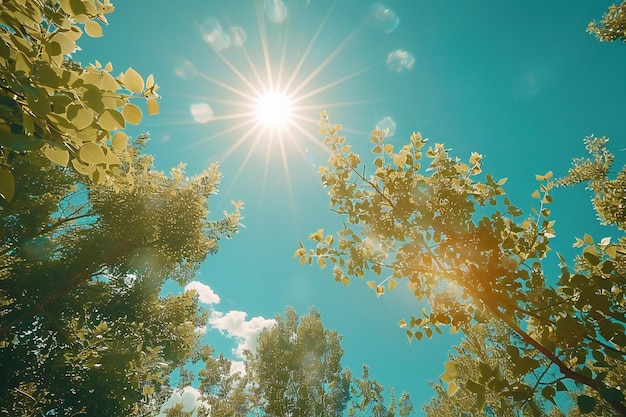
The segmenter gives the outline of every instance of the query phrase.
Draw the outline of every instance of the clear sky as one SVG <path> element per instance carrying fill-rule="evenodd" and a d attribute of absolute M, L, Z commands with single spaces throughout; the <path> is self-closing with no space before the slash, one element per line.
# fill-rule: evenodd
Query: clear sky
<path fill-rule="evenodd" d="M 343 334 L 344 364 L 356 372 L 366 362 L 380 383 L 411 394 L 417 409 L 434 394 L 426 382 L 437 378 L 456 338 L 446 335 L 409 345 L 397 321 L 422 311 L 402 284 L 396 291 L 377 299 L 365 284 L 356 280 L 346 288 L 334 282 L 331 270 L 301 265 L 292 256 L 300 241 L 319 228 L 334 233 L 343 220 L 329 210 L 328 197 L 316 171 L 327 159 L 317 132 L 319 111 L 326 109 L 332 122 L 343 124 L 347 141 L 364 156 L 370 151 L 369 132 L 387 116 L 396 124 L 390 142 L 401 147 L 415 130 L 453 150 L 452 154 L 467 158 L 473 150 L 485 155 L 483 170 L 497 178 L 508 177 L 507 192 L 514 203 L 530 213 L 536 175 L 552 169 L 557 176 L 566 173 L 572 157 L 585 155 L 582 138 L 590 134 L 610 136 L 612 149 L 623 163 L 626 140 L 625 96 L 626 45 L 600 43 L 584 32 L 589 20 L 600 19 L 611 0 L 481 0 L 471 1 L 395 0 L 377 4 L 364 0 L 293 0 L 271 1 L 267 10 L 262 0 L 117 1 L 102 39 L 80 39 L 83 50 L 74 57 L 83 63 L 113 61 L 115 75 L 130 66 L 145 76 L 152 72 L 161 88 L 160 115 L 145 117 L 141 125 L 127 130 L 132 136 L 147 130 L 153 137 L 145 151 L 155 155 L 157 169 L 166 170 L 185 161 L 189 175 L 198 174 L 212 162 L 219 162 L 224 176 L 219 194 L 211 202 L 216 215 L 240 198 L 245 204 L 244 230 L 204 264 L 197 279 L 213 291 L 207 298 L 214 313 L 205 339 L 236 361 L 239 348 L 288 305 L 304 315 L 313 304 L 320 311 L 325 326 Z M 552 216 L 557 220 L 554 248 L 570 256 L 573 238 L 588 232 L 599 238 L 611 232 L 599 229 L 584 188 L 556 190 Z M 282 129 L 259 125 L 254 104 L 259 94 L 273 86 L 293 94 L 292 121 Z"/>

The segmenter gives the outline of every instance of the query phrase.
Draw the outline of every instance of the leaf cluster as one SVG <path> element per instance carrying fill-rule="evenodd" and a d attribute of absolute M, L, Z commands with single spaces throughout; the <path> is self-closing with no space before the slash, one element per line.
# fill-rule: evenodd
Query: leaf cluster
<path fill-rule="evenodd" d="M 484 380 L 475 381 L 474 391 L 484 405 L 486 389 L 521 400 L 539 394 L 550 402 L 560 386 L 539 390 L 537 384 L 529 385 L 527 379 L 552 367 L 568 379 L 601 393 L 612 388 L 605 385 L 603 372 L 587 364 L 590 357 L 596 358 L 594 364 L 603 364 L 606 356 L 623 359 L 626 353 L 623 299 L 624 278 L 619 245 L 612 245 L 606 240 L 594 244 L 590 237 L 574 267 L 568 267 L 562 257 L 562 274 L 557 286 L 548 285 L 543 264 L 555 234 L 555 221 L 550 219 L 553 187 L 588 180 L 595 194 L 594 203 L 600 216 L 619 226 L 624 198 L 623 173 L 614 180 L 605 178 L 613 156 L 605 150 L 603 139 L 587 139 L 586 144 L 595 161 L 578 160 L 567 178 L 554 182 L 552 172 L 535 176 L 539 186 L 531 195 L 538 201 L 531 217 L 522 217 L 523 212 L 509 201 L 503 188 L 506 179 L 496 180 L 489 174 L 482 174 L 482 155 L 474 152 L 467 161 L 451 157 L 442 144 L 427 147 L 421 134 L 415 132 L 397 154 L 378 129 L 372 133 L 373 172 L 368 174 L 360 156 L 353 153 L 339 134 L 340 126 L 331 126 L 323 113 L 320 124 L 331 153 L 327 166 L 320 169 L 323 184 L 329 188 L 331 209 L 346 217 L 344 228 L 335 235 L 325 235 L 321 229 L 309 236 L 316 246 L 308 250 L 302 243 L 294 255 L 303 263 L 333 264 L 334 279 L 346 285 L 352 277 L 381 276 L 378 281 L 367 281 L 378 297 L 404 279 L 408 289 L 419 300 L 427 300 L 431 307 L 422 309 L 422 314 L 399 322 L 410 340 L 428 338 L 448 325 L 452 331 L 466 330 L 471 323 L 497 320 L 505 324 L 518 339 L 506 352 L 508 360 L 515 364 L 510 383 L 487 372 Z M 626 413 L 626 405 L 616 396 L 609 401 L 617 411 Z M 533 351 L 546 360 L 538 360 L 526 353 Z"/>
<path fill-rule="evenodd" d="M 0 372 L 6 377 L 0 388 L 0 410 L 17 416 L 39 414 L 72 415 L 82 412 L 92 415 L 130 415 L 137 407 L 154 406 L 173 369 L 185 364 L 198 346 L 199 335 L 195 330 L 206 323 L 206 313 L 200 310 L 195 292 L 163 296 L 161 290 L 166 280 L 172 279 L 183 285 L 189 282 L 206 256 L 217 251 L 218 239 L 236 234 L 240 216 L 240 204 L 220 220 L 208 220 L 207 198 L 216 191 L 219 175 L 215 165 L 198 177 L 186 178 L 182 167 L 175 168 L 169 176 L 155 170 L 150 164 L 151 158 L 138 154 L 146 138 L 142 137 L 127 149 L 130 160 L 123 169 L 134 170 L 132 187 L 119 182 L 117 189 L 94 183 L 84 176 L 57 166 L 40 154 L 16 160 L 13 169 L 20 180 L 14 200 L 1 208 L 0 245 Z"/>
<path fill-rule="evenodd" d="M 611 42 L 617 40 L 626 41 L 626 2 L 623 1 L 609 6 L 607 11 L 599 22 L 590 22 L 586 31 L 596 36 L 602 42 L 606 41 Z"/>
<path fill-rule="evenodd" d="M 130 100 L 143 97 L 147 102 L 148 114 L 158 113 L 157 87 L 151 74 L 145 81 L 134 69 L 130 68 L 116 76 L 112 75 L 113 67 L 111 63 L 103 65 L 98 62 L 85 67 L 71 60 L 71 54 L 78 49 L 77 42 L 84 32 L 93 37 L 103 36 L 101 24 L 107 24 L 106 16 L 115 9 L 109 1 L 79 0 L 60 0 L 56 1 L 17 1 L 5 2 L 0 13 L 0 194 L 6 202 L 11 201 L 15 192 L 14 161 L 34 153 L 41 153 L 54 163 L 63 166 L 71 165 L 75 171 L 87 176 L 95 183 L 113 184 L 112 178 L 118 175 L 127 136 L 122 130 L 127 123 L 138 124 L 142 117 L 142 109 Z"/>

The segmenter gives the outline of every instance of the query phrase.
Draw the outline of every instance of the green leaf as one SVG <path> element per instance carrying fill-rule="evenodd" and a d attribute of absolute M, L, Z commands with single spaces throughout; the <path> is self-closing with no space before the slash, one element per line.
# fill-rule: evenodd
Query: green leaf
<path fill-rule="evenodd" d="M 91 110 L 83 108 L 79 108 L 76 113 L 76 114 L 71 120 L 77 130 L 82 130 L 90 126 L 93 120 L 93 114 Z"/>
<path fill-rule="evenodd" d="M 14 178 L 12 173 L 6 170 L 0 169 L 0 194 L 7 202 L 11 202 L 14 195 L 15 187 L 15 183 Z"/>
<path fill-rule="evenodd" d="M 449 382 L 447 389 L 447 393 L 448 397 L 452 397 L 459 389 L 459 387 L 456 383 L 452 382 L 450 384 Z"/>
<path fill-rule="evenodd" d="M 456 363 L 452 360 L 449 361 L 444 364 L 445 370 L 445 372 L 453 377 L 456 377 L 458 373 L 458 371 Z"/>
<path fill-rule="evenodd" d="M 103 32 L 102 28 L 100 24 L 93 20 L 87 22 L 84 26 L 85 33 L 91 37 L 96 38 L 101 37 L 103 36 Z"/>
<path fill-rule="evenodd" d="M 69 161 L 70 157 L 68 150 L 58 149 L 47 145 L 44 149 L 44 155 L 51 161 L 61 166 L 66 167 Z"/>
<path fill-rule="evenodd" d="M 101 127 L 106 130 L 111 131 L 118 129 L 121 129 L 125 127 L 125 120 L 122 114 L 115 110 L 111 109 L 105 109 L 99 117 L 98 121 Z"/>
<path fill-rule="evenodd" d="M 125 87 L 132 92 L 142 92 L 144 87 L 144 82 L 141 76 L 133 69 L 129 67 L 125 73 L 123 78 Z"/>
<path fill-rule="evenodd" d="M 133 124 L 140 124 L 142 117 L 142 113 L 141 109 L 137 106 L 131 103 L 127 103 L 122 110 L 122 114 L 127 122 Z"/>
<path fill-rule="evenodd" d="M 581 395 L 577 397 L 577 404 L 581 413 L 584 414 L 589 413 L 594 410 L 596 405 L 597 401 L 595 398 L 585 395 Z"/>
<path fill-rule="evenodd" d="M 79 151 L 79 156 L 82 161 L 88 164 L 96 164 L 103 163 L 105 159 L 105 155 L 103 149 L 99 145 L 89 142 L 82 145 Z"/>
<path fill-rule="evenodd" d="M 154 115 L 159 113 L 159 105 L 157 100 L 152 98 L 147 100 L 147 104 L 148 114 L 150 115 Z"/>
<path fill-rule="evenodd" d="M 620 402 L 624 400 L 624 396 L 623 394 L 619 389 L 615 388 L 607 388 L 609 389 L 604 389 L 600 391 L 600 395 L 603 399 L 607 401 L 607 402 L 614 403 Z"/>
<path fill-rule="evenodd" d="M 126 146 L 128 138 L 127 134 L 125 132 L 119 131 L 120 132 L 116 132 L 112 139 L 112 145 L 113 149 L 117 152 L 121 152 Z"/>

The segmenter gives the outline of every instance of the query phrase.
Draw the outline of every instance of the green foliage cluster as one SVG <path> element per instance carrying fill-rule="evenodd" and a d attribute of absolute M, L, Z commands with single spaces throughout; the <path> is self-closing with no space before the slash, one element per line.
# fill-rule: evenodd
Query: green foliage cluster
<path fill-rule="evenodd" d="M 134 171 L 134 183 L 118 189 L 94 184 L 85 176 L 57 166 L 42 155 L 34 154 L 14 161 L 13 168 L 19 180 L 13 202 L 3 204 L 0 231 L 0 372 L 4 376 L 0 391 L 0 410 L 16 416 L 51 413 L 62 416 L 81 412 L 91 415 L 128 415 L 142 402 L 150 403 L 175 368 L 184 364 L 198 347 L 198 335 L 194 330 L 206 322 L 206 315 L 199 310 L 194 292 L 162 297 L 160 291 L 167 278 L 184 285 L 188 282 L 207 255 L 216 252 L 219 238 L 232 236 L 237 230 L 240 204 L 236 204 L 235 212 L 217 221 L 208 220 L 207 198 L 216 191 L 219 175 L 215 165 L 198 177 L 186 179 L 181 167 L 173 169 L 170 177 L 155 171 L 149 164 L 151 158 L 138 153 L 146 139 L 142 137 L 127 148 L 133 162 L 120 165 L 124 172 Z"/>
<path fill-rule="evenodd" d="M 416 299 L 430 301 L 430 311 L 423 309 L 421 316 L 399 321 L 410 340 L 429 338 L 443 326 L 470 332 L 472 323 L 495 319 L 515 334 L 506 350 L 507 360 L 514 364 L 510 378 L 505 378 L 484 362 L 479 363 L 487 372 L 479 378 L 465 383 L 476 394 L 478 411 L 482 409 L 490 391 L 522 402 L 539 395 L 552 403 L 557 391 L 563 389 L 560 380 L 569 380 L 585 386 L 595 392 L 618 413 L 626 415 L 624 396 L 618 385 L 607 385 L 607 358 L 623 360 L 626 353 L 624 294 L 626 283 L 622 270 L 624 246 L 607 238 L 597 242 L 588 234 L 577 243 L 583 248 L 573 267 L 568 267 L 563 256 L 558 286 L 547 285 L 543 263 L 555 233 L 549 205 L 553 201 L 552 192 L 556 184 L 589 181 L 595 194 L 594 202 L 600 217 L 621 227 L 621 211 L 626 192 L 623 186 L 623 172 L 613 180 L 606 177 L 612 158 L 601 139 L 588 139 L 586 143 L 594 161 L 576 160 L 569 176 L 555 183 L 551 172 L 536 176 L 538 187 L 532 194 L 539 204 L 528 218 L 504 196 L 505 179 L 495 180 L 490 174 L 482 175 L 481 154 L 473 153 L 467 162 L 450 156 L 442 144 L 426 147 L 426 141 L 419 132 L 412 135 L 409 143 L 397 151 L 385 141 L 385 133 L 377 129 L 372 134 L 374 161 L 371 175 L 339 134 L 340 126 L 330 125 L 324 113 L 320 122 L 331 153 L 328 166 L 321 168 L 322 183 L 329 188 L 331 208 L 346 218 L 345 227 L 335 235 L 325 235 L 321 229 L 309 236 L 316 246 L 308 251 L 302 243 L 294 255 L 304 263 L 332 264 L 334 278 L 345 285 L 354 277 L 364 277 L 367 271 L 384 278 L 367 282 L 378 296 L 394 289 L 403 278 Z M 539 391 L 545 380 L 531 383 L 533 375 L 550 375 L 554 373 L 561 375 Z"/>
<path fill-rule="evenodd" d="M 113 185 L 113 178 L 121 174 L 120 166 L 127 139 L 123 129 L 127 123 L 138 124 L 142 117 L 142 109 L 130 100 L 143 97 L 147 102 L 147 109 L 150 114 L 158 113 L 157 87 L 151 75 L 145 81 L 132 67 L 114 77 L 112 64 L 95 64 L 84 67 L 69 58 L 77 48 L 77 42 L 84 32 L 93 37 L 102 36 L 101 23 L 107 24 L 106 16 L 115 9 L 109 1 L 79 0 L 38 1 L 17 0 L 3 3 L 0 12 L 0 195 L 7 201 L 11 201 L 15 192 L 15 181 L 13 169 L 16 160 L 40 153 L 61 166 L 71 165 L 77 172 L 87 176 L 95 183 Z"/>
<path fill-rule="evenodd" d="M 591 22 L 588 24 L 587 31 L 597 37 L 601 41 L 607 41 L 611 42 L 617 40 L 626 41 L 626 1 L 620 2 L 610 6 L 607 11 L 599 22 Z"/>
<path fill-rule="evenodd" d="M 368 367 L 364 366 L 362 376 L 358 379 L 340 365 L 343 352 L 340 342 L 341 338 L 335 331 L 329 331 L 323 327 L 319 313 L 313 309 L 307 316 L 299 317 L 294 310 L 289 308 L 284 317 L 277 315 L 275 326 L 262 332 L 258 339 L 258 347 L 255 352 L 246 351 L 245 374 L 231 373 L 231 362 L 221 355 L 213 358 L 211 349 L 204 349 L 197 359 L 204 362 L 205 368 L 199 372 L 201 394 L 196 411 L 199 416 L 226 417 L 266 416 L 341 417 L 347 409 L 348 416 L 380 417 L 409 416 L 414 410 L 409 394 L 405 393 L 396 401 L 392 388 L 389 401 L 384 399 L 384 387 L 375 380 L 370 379 Z M 180 415 L 183 408 L 179 405 L 168 412 L 168 416 Z"/>

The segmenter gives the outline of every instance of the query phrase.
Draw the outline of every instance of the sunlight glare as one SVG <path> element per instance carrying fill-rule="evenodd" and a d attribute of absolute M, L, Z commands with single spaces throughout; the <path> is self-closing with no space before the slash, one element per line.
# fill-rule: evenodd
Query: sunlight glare
<path fill-rule="evenodd" d="M 276 90 L 271 90 L 262 94 L 257 100 L 255 104 L 255 115 L 259 123 L 267 127 L 278 129 L 282 128 L 290 123 L 293 115 L 293 104 L 291 99 L 283 92 Z"/>

